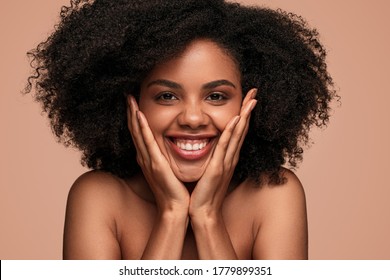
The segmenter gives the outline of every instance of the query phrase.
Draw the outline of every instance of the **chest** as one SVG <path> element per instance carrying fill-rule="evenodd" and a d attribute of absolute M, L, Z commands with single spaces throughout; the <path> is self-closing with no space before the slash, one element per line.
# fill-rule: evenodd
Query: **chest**
<path fill-rule="evenodd" d="M 231 228 L 228 232 L 235 251 L 240 259 L 251 259 L 251 251 L 253 246 L 253 240 L 251 237 L 251 233 L 249 228 L 245 228 L 241 227 L 239 231 L 235 231 Z M 196 240 L 194 233 L 190 227 L 189 227 L 184 241 L 182 255 L 182 260 L 194 260 L 199 259 L 198 254 Z"/>
<path fill-rule="evenodd" d="M 123 259 L 140 259 L 148 243 L 150 235 L 153 229 L 155 217 L 155 212 L 153 209 L 149 209 L 137 214 L 136 219 L 127 219 L 127 224 L 121 222 L 119 226 L 121 231 L 119 243 L 121 250 Z M 223 217 L 225 225 L 234 249 L 240 260 L 241 259 L 251 259 L 252 251 L 254 240 L 252 229 L 253 229 L 253 223 L 247 214 L 246 218 L 240 209 L 233 209 L 229 207 L 225 207 L 223 213 Z M 198 255 L 195 235 L 189 223 L 183 244 L 182 255 L 182 259 L 186 260 L 198 259 Z M 130 224 L 129 220 L 133 220 Z"/>

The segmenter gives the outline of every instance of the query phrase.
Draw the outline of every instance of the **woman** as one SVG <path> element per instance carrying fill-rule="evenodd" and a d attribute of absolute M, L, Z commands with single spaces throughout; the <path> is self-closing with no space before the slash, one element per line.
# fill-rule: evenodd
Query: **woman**
<path fill-rule="evenodd" d="M 64 237 L 64 259 L 307 259 L 307 224 L 304 191 L 296 175 L 282 166 L 288 161 L 291 167 L 295 167 L 312 125 L 324 125 L 328 120 L 329 103 L 334 96 L 331 79 L 326 70 L 325 52 L 318 40 L 316 31 L 309 29 L 301 18 L 279 11 L 243 6 L 222 1 L 154 1 L 73 1 L 71 7 L 62 9 L 62 21 L 49 39 L 32 52 L 37 74 L 29 79 L 36 84 L 38 102 L 42 103 L 57 136 L 67 144 L 73 144 L 84 153 L 83 161 L 94 170 L 82 175 L 71 188 L 68 201 Z"/>

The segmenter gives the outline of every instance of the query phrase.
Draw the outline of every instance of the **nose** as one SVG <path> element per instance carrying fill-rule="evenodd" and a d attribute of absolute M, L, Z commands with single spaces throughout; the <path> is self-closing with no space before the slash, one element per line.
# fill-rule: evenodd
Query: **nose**
<path fill-rule="evenodd" d="M 208 115 L 204 110 L 201 105 L 201 104 L 195 102 L 193 103 L 187 104 L 183 105 L 183 106 L 182 110 L 177 119 L 179 125 L 184 126 L 190 127 L 192 129 L 197 129 L 203 126 L 207 126 L 209 123 L 210 119 Z"/>

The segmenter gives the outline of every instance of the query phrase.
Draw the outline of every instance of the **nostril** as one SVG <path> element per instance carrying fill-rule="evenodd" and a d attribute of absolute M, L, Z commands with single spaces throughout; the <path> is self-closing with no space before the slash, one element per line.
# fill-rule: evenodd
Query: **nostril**
<path fill-rule="evenodd" d="M 184 111 L 182 113 L 178 118 L 179 125 L 188 126 L 192 128 L 197 128 L 197 127 L 206 125 L 209 123 L 209 119 L 208 115 L 203 112 L 199 107 L 194 107 L 196 108 L 191 108 Z"/>

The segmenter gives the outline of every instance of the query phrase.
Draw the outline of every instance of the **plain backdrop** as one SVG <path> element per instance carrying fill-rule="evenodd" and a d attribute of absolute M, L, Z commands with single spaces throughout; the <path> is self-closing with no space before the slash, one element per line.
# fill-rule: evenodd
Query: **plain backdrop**
<path fill-rule="evenodd" d="M 390 259 L 390 186 L 389 182 L 390 132 L 390 80 L 389 69 L 390 31 L 389 2 L 385 0 L 335 1 L 326 0 L 310 1 L 272 0 L 242 1 L 242 3 L 260 5 L 287 10 L 301 15 L 320 32 L 322 41 L 328 50 L 328 65 L 339 90 L 342 106 L 335 104 L 333 116 L 327 130 L 312 130 L 312 145 L 305 153 L 303 162 L 296 172 L 304 185 L 307 197 L 310 245 L 309 252 L 311 259 Z M 2 1 L 0 13 L 1 41 L 0 48 L 0 132 L 0 259 L 62 259 L 62 234 L 67 193 L 74 180 L 87 170 L 80 165 L 80 153 L 57 143 L 39 105 L 34 103 L 30 95 L 24 96 L 20 93 L 30 72 L 29 64 L 26 53 L 49 35 L 58 19 L 61 6 L 69 3 L 64 0 Z"/>

